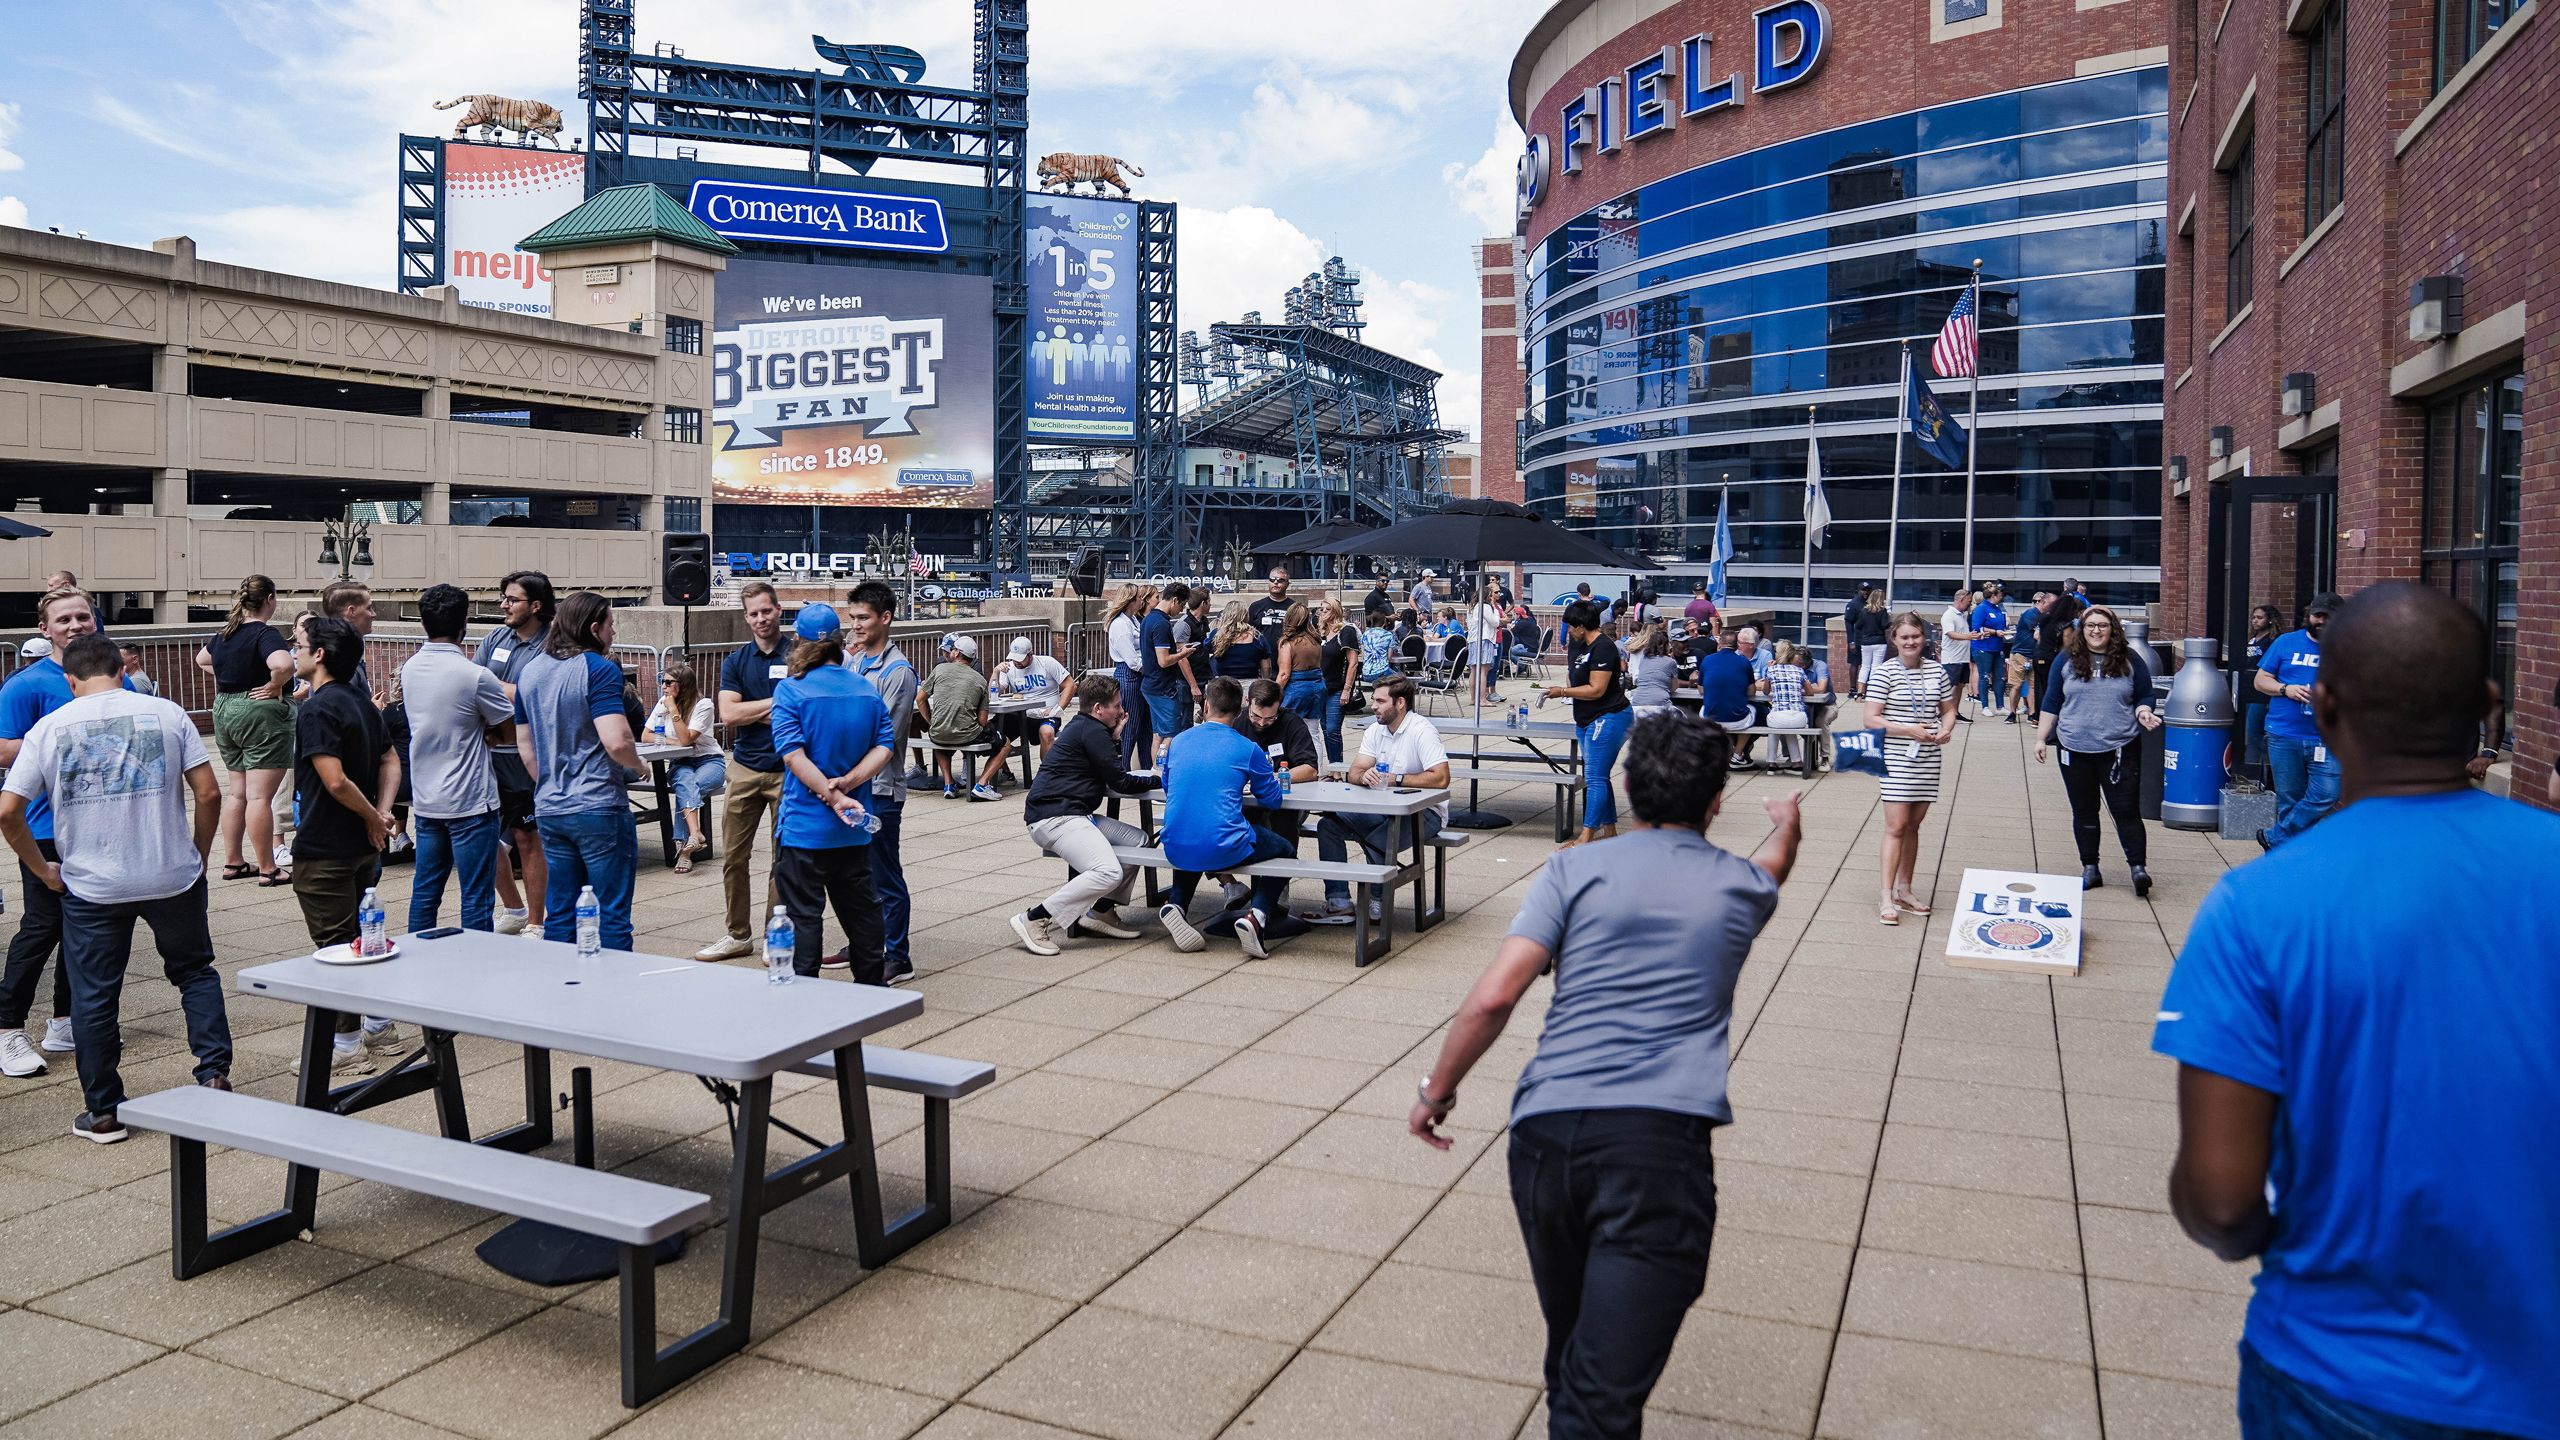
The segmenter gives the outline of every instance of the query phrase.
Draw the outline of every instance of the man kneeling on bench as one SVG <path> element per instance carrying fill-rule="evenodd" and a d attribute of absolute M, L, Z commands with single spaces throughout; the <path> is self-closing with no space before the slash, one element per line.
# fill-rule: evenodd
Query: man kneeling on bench
<path fill-rule="evenodd" d="M 1175 736 L 1160 762 L 1166 793 L 1162 849 L 1176 873 L 1159 916 L 1177 948 L 1190 953 L 1204 948 L 1203 934 L 1186 917 L 1186 907 L 1203 875 L 1294 856 L 1295 845 L 1270 829 L 1253 823 L 1244 812 L 1247 795 L 1264 810 L 1280 810 L 1284 795 L 1267 752 L 1237 730 L 1244 692 L 1232 678 L 1218 677 L 1202 688 L 1203 722 Z M 1288 882 L 1285 877 L 1254 877 L 1249 904 L 1220 912 L 1208 929 L 1231 928 L 1248 957 L 1265 959 L 1268 943 L 1306 932 L 1308 924 L 1288 914 L 1283 904 Z"/>
<path fill-rule="evenodd" d="M 1432 721 L 1413 712 L 1417 689 L 1411 677 L 1397 676 L 1372 685 L 1372 721 L 1349 771 L 1350 782 L 1377 788 L 1448 790 L 1451 764 L 1442 738 Z M 1347 842 L 1356 841 L 1372 864 L 1394 863 L 1400 818 L 1388 815 L 1326 814 L 1318 824 L 1319 855 L 1324 861 L 1347 861 Z M 1325 908 L 1303 917 L 1316 923 L 1349 924 L 1354 917 L 1348 882 L 1327 880 Z M 1419 815 L 1425 843 L 1438 836 L 1448 817 L 1446 800 Z M 1373 889 L 1367 900 L 1372 924 L 1383 919 L 1383 901 Z"/>
<path fill-rule="evenodd" d="M 1012 918 L 1011 925 L 1026 950 L 1039 955 L 1058 955 L 1057 935 L 1135 939 L 1140 933 L 1117 923 L 1116 908 L 1127 901 L 1136 874 L 1117 859 L 1114 846 L 1144 847 L 1146 839 L 1139 827 L 1095 812 L 1108 794 L 1136 795 L 1153 790 L 1154 781 L 1127 775 L 1116 734 L 1125 717 L 1121 687 L 1111 674 L 1088 675 L 1075 687 L 1078 712 L 1058 733 L 1026 796 L 1024 816 L 1030 838 L 1039 848 L 1065 862 L 1073 873 L 1067 882 L 1041 902 Z"/>

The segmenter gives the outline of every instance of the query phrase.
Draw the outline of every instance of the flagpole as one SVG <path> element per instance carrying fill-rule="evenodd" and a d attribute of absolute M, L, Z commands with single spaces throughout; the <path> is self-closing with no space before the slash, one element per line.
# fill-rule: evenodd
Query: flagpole
<path fill-rule="evenodd" d="M 1892 487 L 1889 510 L 1888 553 L 1885 586 L 1888 610 L 1891 611 L 1897 574 L 1899 515 L 1904 459 L 1904 442 L 1910 428 L 1909 403 L 1913 362 L 1910 343 L 1906 342 L 1902 349 L 1901 383 L 1898 393 L 1898 422 L 1895 433 Z"/>
<path fill-rule="evenodd" d="M 1963 546 L 1962 583 L 1967 590 L 1974 588 L 1975 520 L 1976 504 L 1976 456 L 1979 432 L 1979 405 L 1983 348 L 1980 342 L 1984 319 L 1980 295 L 1981 259 L 1973 261 L 1973 321 L 1975 340 L 1971 379 L 1967 438 L 1965 525 Z"/>
<path fill-rule="evenodd" d="M 1813 494 L 1812 487 L 1814 477 L 1818 442 L 1815 424 L 1816 406 L 1808 405 L 1809 468 L 1806 489 L 1803 495 L 1805 514 L 1802 573 L 1800 639 L 1810 648 L 1812 627 L 1811 592 L 1811 573 L 1812 527 L 1809 506 Z"/>

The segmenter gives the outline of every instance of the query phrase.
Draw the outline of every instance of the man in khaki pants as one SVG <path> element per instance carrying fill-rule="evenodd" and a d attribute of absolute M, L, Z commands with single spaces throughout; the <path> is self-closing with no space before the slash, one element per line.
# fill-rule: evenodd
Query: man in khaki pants
<path fill-rule="evenodd" d="M 778 809 L 783 788 L 783 765 L 773 746 L 769 718 L 774 690 L 787 675 L 791 642 L 782 635 L 782 613 L 774 586 L 760 581 L 743 585 L 740 594 L 751 643 L 733 652 L 722 664 L 717 695 L 719 720 L 731 728 L 732 751 L 722 805 L 726 845 L 722 861 L 727 933 L 694 953 L 698 961 L 721 961 L 755 952 L 762 922 L 774 902 L 769 881 L 763 908 L 751 907 L 749 886 L 752 851 L 769 812 Z"/>

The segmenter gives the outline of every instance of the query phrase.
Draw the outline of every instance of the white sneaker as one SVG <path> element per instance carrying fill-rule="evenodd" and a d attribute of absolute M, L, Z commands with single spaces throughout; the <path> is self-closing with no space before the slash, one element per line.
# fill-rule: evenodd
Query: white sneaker
<path fill-rule="evenodd" d="M 73 1053 L 76 1048 L 72 1022 L 69 1018 L 55 1017 L 48 1019 L 40 1049 L 53 1053 Z"/>
<path fill-rule="evenodd" d="M 973 787 L 970 792 L 970 799 L 975 802 L 999 801 L 1002 796 L 989 784 L 982 781 Z"/>
<path fill-rule="evenodd" d="M 749 940 L 724 936 L 696 950 L 693 958 L 699 961 L 711 962 L 722 961 L 747 955 L 753 950 L 754 946 Z"/>
<path fill-rule="evenodd" d="M 1055 927 L 1051 919 L 1044 917 L 1034 917 L 1027 910 L 1011 917 L 1010 924 L 1024 948 L 1035 955 L 1052 956 L 1059 954 L 1060 949 L 1055 940 Z"/>
<path fill-rule="evenodd" d="M 384 1053 L 396 1053 L 403 1048 L 404 1041 L 396 1024 L 386 1021 L 378 1028 L 366 1023 L 361 1032 L 361 1045 L 368 1050 Z"/>
<path fill-rule="evenodd" d="M 28 1040 L 23 1030 L 0 1031 L 0 1073 L 13 1078 L 29 1078 L 48 1073 L 49 1065 Z"/>
<path fill-rule="evenodd" d="M 330 1069 L 331 1076 L 365 1076 L 375 1074 L 378 1067 L 371 1053 L 359 1042 L 348 1040 L 333 1042 Z M 299 1061 L 297 1060 L 294 1072 L 299 1075 Z"/>
<path fill-rule="evenodd" d="M 1312 924 L 1329 925 L 1349 925 L 1354 919 L 1353 902 L 1346 900 L 1328 900 L 1322 908 L 1295 912 L 1298 919 Z"/>
<path fill-rule="evenodd" d="M 1189 921 L 1181 906 L 1169 903 L 1159 908 L 1158 917 L 1178 950 L 1187 953 L 1201 951 L 1205 945 L 1205 938 Z"/>
<path fill-rule="evenodd" d="M 1233 929 L 1240 946 L 1249 958 L 1258 960 L 1268 958 L 1268 953 L 1262 941 L 1261 922 L 1257 912 L 1248 909 L 1235 923 Z"/>
<path fill-rule="evenodd" d="M 500 907 L 495 922 L 495 933 L 503 935 L 520 935 L 526 930 L 528 923 L 528 910 Z"/>
<path fill-rule="evenodd" d="M 1101 907 L 1097 907 L 1080 919 L 1072 929 L 1113 939 L 1141 939 L 1141 932 L 1130 928 L 1104 911 Z"/>
<path fill-rule="evenodd" d="M 1220 884 L 1223 909 L 1233 910 L 1242 908 L 1252 897 L 1252 886 L 1232 879 L 1221 878 Z"/>

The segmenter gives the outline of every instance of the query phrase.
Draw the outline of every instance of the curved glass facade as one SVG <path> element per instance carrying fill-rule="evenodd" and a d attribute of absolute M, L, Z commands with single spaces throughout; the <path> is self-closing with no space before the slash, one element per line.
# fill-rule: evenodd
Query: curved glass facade
<path fill-rule="evenodd" d="M 2008 92 L 1839 128 L 1735 156 L 1641 188 L 1567 222 L 1528 254 L 1523 308 L 1528 410 L 1521 459 L 1529 503 L 1552 518 L 1663 562 L 1666 575 L 1705 570 L 1721 495 L 1730 495 L 1734 597 L 1794 612 L 1801 557 L 1808 405 L 1813 407 L 1833 523 L 1813 557 L 1818 614 L 1885 570 L 1903 346 L 1927 376 L 1929 343 L 1982 261 L 1981 370 L 1974 538 L 1975 573 L 2020 587 L 2076 576 L 2105 601 L 2149 602 L 2158 592 L 2167 127 L 2166 69 L 2151 67 Z M 1962 569 L 1966 480 L 1909 445 L 1904 448 L 1896 602 L 1940 604 Z M 1967 382 L 1929 380 L 1960 424 L 1973 400 Z"/>

